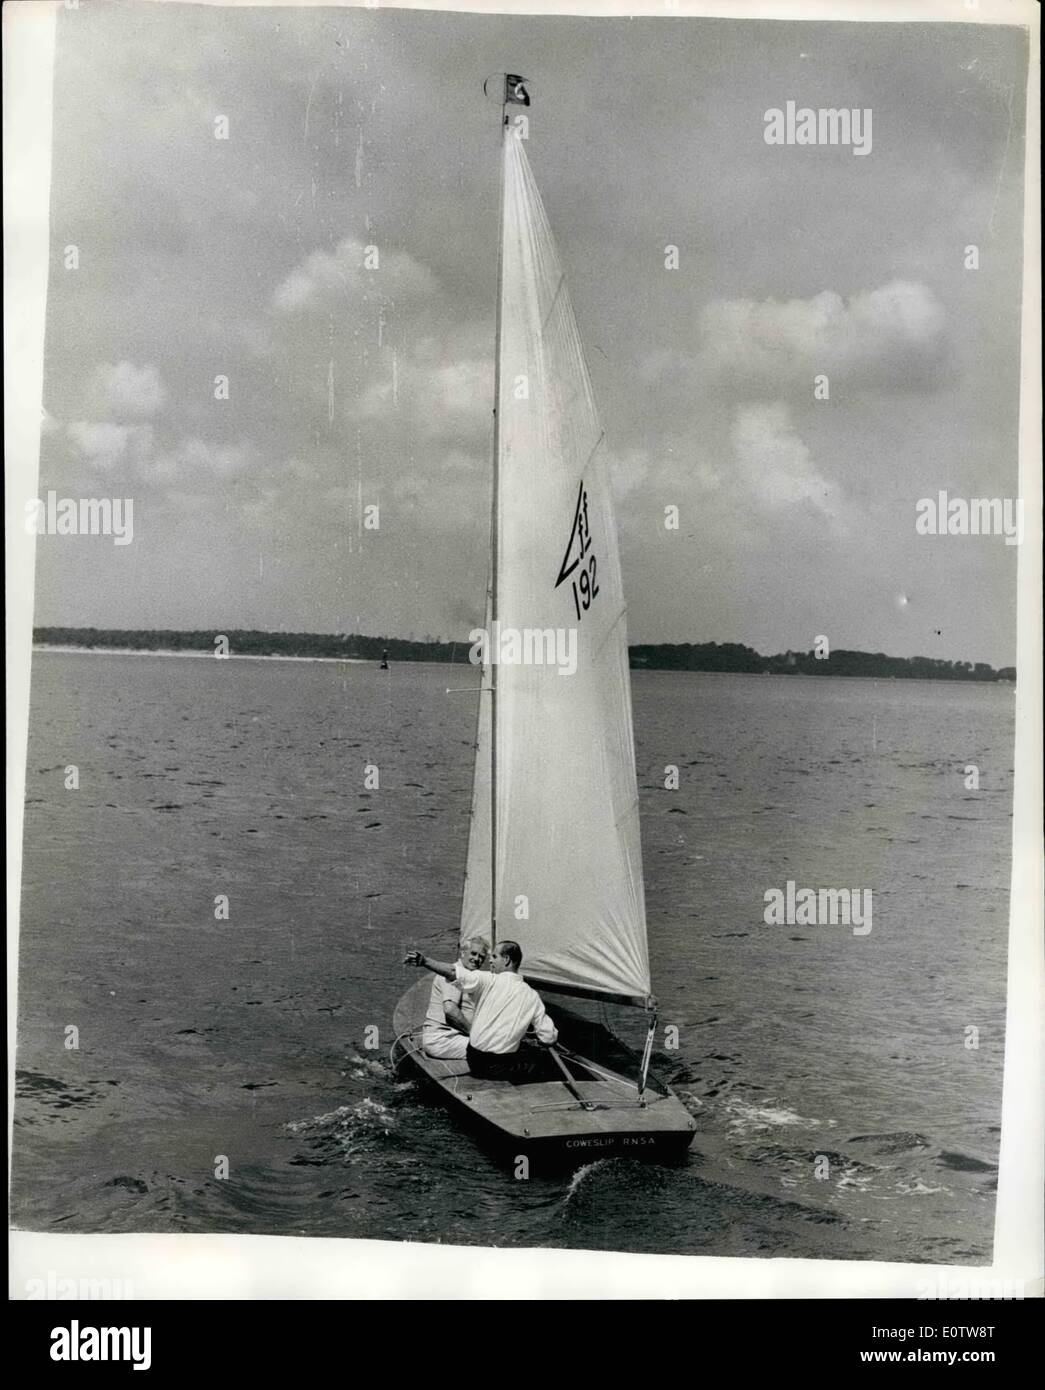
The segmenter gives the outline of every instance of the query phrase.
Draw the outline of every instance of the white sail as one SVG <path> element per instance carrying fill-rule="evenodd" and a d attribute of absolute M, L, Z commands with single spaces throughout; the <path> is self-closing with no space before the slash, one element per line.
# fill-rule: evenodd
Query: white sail
<path fill-rule="evenodd" d="M 503 253 L 500 315 L 497 486 L 493 590 L 496 622 L 483 656 L 498 659 L 494 672 L 484 661 L 481 684 L 497 692 L 481 694 L 476 771 L 462 923 L 465 932 L 490 932 L 492 912 L 491 874 L 496 880 L 496 935 L 521 943 L 526 977 L 580 991 L 642 999 L 650 992 L 624 604 L 608 473 L 592 391 L 560 262 L 521 139 L 506 125 L 504 136 Z M 491 803 L 491 741 L 496 724 L 495 805 Z M 496 824 L 496 864 L 491 849 L 491 818 Z"/>

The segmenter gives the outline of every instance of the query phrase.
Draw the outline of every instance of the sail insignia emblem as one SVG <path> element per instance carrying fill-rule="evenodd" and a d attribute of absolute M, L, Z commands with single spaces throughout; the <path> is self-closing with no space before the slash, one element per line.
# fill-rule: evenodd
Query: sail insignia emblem
<path fill-rule="evenodd" d="M 526 106 L 531 105 L 525 78 L 512 74 L 505 74 L 505 104 L 511 103 Z"/>
<path fill-rule="evenodd" d="M 579 487 L 571 532 L 561 565 L 559 574 L 554 587 L 557 588 L 573 575 L 571 586 L 577 619 L 580 620 L 584 612 L 588 611 L 599 590 L 597 580 L 597 560 L 592 548 L 592 540 L 588 515 L 588 495 L 582 477 Z"/>

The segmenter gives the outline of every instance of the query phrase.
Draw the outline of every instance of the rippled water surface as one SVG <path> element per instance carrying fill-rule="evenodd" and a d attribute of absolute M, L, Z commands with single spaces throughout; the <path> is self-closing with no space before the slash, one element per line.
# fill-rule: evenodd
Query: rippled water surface
<path fill-rule="evenodd" d="M 398 964 L 409 943 L 446 956 L 454 941 L 466 842 L 474 711 L 452 667 L 407 664 L 382 673 L 368 665 L 38 651 L 34 653 L 20 957 L 18 1078 L 12 1202 L 17 1227 L 61 1231 L 232 1231 L 711 1254 L 970 1262 L 990 1259 L 999 1138 L 1012 790 L 1012 686 L 636 672 L 633 683 L 653 984 L 680 1044 L 654 1057 L 699 1122 L 684 1168 L 598 1161 L 564 1178 L 516 1182 L 413 1083 L 396 1081 L 387 1061 L 393 1005 L 416 975 Z M 765 926 L 763 893 L 787 883 L 873 889 L 873 928 L 860 938 L 843 926 Z M 381 790 L 362 790 L 365 763 L 379 764 Z M 229 922 L 214 920 L 217 894 L 229 896 Z M 979 766 L 980 791 L 965 789 L 964 767 Z M 680 767 L 680 789 L 664 790 L 665 767 Z M 79 767 L 79 790 L 64 788 L 67 765 Z M 214 1178 L 216 1156 L 228 1157 L 229 1179 Z M 381 1048 L 366 1048 L 368 1025 L 379 1028 Z"/>

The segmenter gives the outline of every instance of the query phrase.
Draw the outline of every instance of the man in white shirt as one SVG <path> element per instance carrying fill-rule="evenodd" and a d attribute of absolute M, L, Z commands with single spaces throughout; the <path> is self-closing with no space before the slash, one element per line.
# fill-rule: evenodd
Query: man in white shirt
<path fill-rule="evenodd" d="M 555 1043 L 558 1034 L 539 996 L 520 976 L 521 948 L 514 941 L 501 941 L 490 960 L 490 973 L 468 969 L 459 962 L 453 965 L 433 960 L 414 949 L 407 954 L 405 963 L 424 967 L 460 986 L 464 995 L 475 998 L 475 1010 L 465 1052 L 471 1074 L 479 1078 L 520 1082 L 558 1077 L 548 1059 L 540 1053 L 518 1049 L 527 1031 L 532 1025 L 540 1042 L 547 1047 Z"/>
<path fill-rule="evenodd" d="M 425 1023 L 422 1032 L 422 1044 L 426 1055 L 442 1059 L 461 1060 L 465 1059 L 470 1027 L 475 1010 L 476 993 L 465 994 L 460 984 L 437 975 L 433 982 Z M 490 944 L 483 937 L 461 940 L 459 947 L 459 961 L 466 971 L 481 972 L 489 959 Z"/>

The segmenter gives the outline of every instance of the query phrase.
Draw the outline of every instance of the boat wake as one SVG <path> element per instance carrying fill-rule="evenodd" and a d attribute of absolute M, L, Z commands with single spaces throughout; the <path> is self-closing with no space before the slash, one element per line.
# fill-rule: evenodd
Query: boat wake
<path fill-rule="evenodd" d="M 284 1131 L 290 1135 L 304 1138 L 306 1152 L 290 1160 L 292 1165 L 317 1166 L 326 1162 L 356 1162 L 363 1156 L 385 1146 L 397 1136 L 397 1118 L 389 1107 L 370 1096 L 353 1104 L 341 1106 L 320 1115 L 284 1124 Z"/>
<path fill-rule="evenodd" d="M 631 1158 L 612 1157 L 595 1161 L 576 1170 L 558 1204 L 559 1219 L 567 1224 L 604 1222 L 608 1210 L 620 1213 L 623 1209 L 635 1213 L 647 1210 L 650 1203 L 658 1201 L 674 1181 L 673 1171 Z"/>
<path fill-rule="evenodd" d="M 805 1117 L 782 1105 L 774 1103 L 755 1105 L 734 1096 L 728 1099 L 726 1106 L 728 1116 L 727 1123 L 731 1131 L 739 1137 L 751 1134 L 769 1131 L 781 1127 L 793 1127 L 809 1129 L 820 1129 L 822 1122 L 816 1118 Z M 827 1126 L 832 1128 L 836 1122 L 828 1120 Z"/>
<path fill-rule="evenodd" d="M 348 1068 L 348 1075 L 354 1080 L 363 1080 L 372 1077 L 387 1081 L 391 1075 L 389 1065 L 372 1057 L 361 1056 L 357 1051 L 352 1051 L 346 1055 L 345 1061 Z"/>
<path fill-rule="evenodd" d="M 562 1200 L 564 1206 L 570 1202 L 581 1187 L 595 1171 L 609 1164 L 613 1160 L 597 1160 L 578 1169 L 573 1173 L 566 1192 Z"/>

